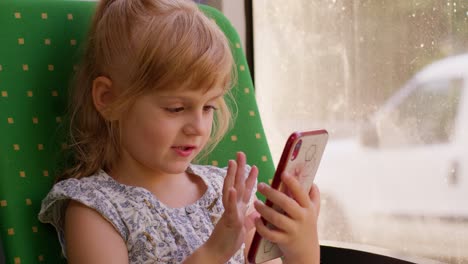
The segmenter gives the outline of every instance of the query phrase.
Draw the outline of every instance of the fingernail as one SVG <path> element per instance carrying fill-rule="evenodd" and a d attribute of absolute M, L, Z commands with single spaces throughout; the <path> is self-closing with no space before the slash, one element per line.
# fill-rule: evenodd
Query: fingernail
<path fill-rule="evenodd" d="M 261 205 L 260 201 L 256 200 L 254 202 L 254 207 L 256 208 Z"/>
<path fill-rule="evenodd" d="M 267 186 L 265 183 L 261 182 L 257 184 L 259 185 L 256 187 L 260 190 L 262 190 L 266 188 Z"/>

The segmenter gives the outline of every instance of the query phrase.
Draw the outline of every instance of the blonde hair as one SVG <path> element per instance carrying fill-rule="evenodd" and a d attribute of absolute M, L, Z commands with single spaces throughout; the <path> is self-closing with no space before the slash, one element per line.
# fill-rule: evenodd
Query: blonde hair
<path fill-rule="evenodd" d="M 106 110 L 111 116 L 122 114 L 140 96 L 151 91 L 160 91 L 182 86 L 198 89 L 208 90 L 217 85 L 222 85 L 228 96 L 233 76 L 233 60 L 228 40 L 215 22 L 205 16 L 191 0 L 104 0 L 99 3 L 92 23 L 84 56 L 75 78 L 70 100 L 70 145 L 73 156 L 73 164 L 65 171 L 61 178 L 79 178 L 89 176 L 101 169 L 110 169 L 120 156 L 119 121 L 106 120 L 94 107 L 92 96 L 92 84 L 94 79 L 100 76 L 104 76 L 110 79 L 119 91 L 119 96 Z M 232 120 L 231 113 L 225 101 L 221 97 L 219 110 L 215 114 L 211 136 L 202 154 L 209 153 L 222 138 L 229 128 Z"/>

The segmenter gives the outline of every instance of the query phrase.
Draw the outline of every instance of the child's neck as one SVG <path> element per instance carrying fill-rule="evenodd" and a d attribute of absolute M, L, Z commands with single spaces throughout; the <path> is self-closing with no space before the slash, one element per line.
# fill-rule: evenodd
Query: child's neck
<path fill-rule="evenodd" d="M 176 180 L 161 182 L 161 184 L 157 184 L 150 190 L 156 198 L 167 206 L 173 208 L 178 208 L 187 206 L 194 203 L 201 198 L 206 191 L 207 187 L 204 181 L 198 176 L 191 174 L 185 173 L 185 177 L 181 177 Z"/>
<path fill-rule="evenodd" d="M 194 203 L 203 196 L 207 188 L 206 183 L 198 176 L 184 172 L 176 174 L 167 174 L 146 170 L 126 168 L 123 166 L 116 165 L 108 174 L 120 183 L 125 185 L 141 187 L 146 189 L 152 193 L 156 198 L 158 200 L 167 206 L 173 208 L 178 208 L 187 206 Z"/>

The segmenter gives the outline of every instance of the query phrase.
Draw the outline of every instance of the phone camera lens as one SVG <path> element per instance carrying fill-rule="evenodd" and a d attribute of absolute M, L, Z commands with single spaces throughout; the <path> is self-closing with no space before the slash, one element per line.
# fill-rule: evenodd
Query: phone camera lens
<path fill-rule="evenodd" d="M 295 146 L 291 157 L 291 161 L 295 160 L 296 159 L 298 155 L 302 144 L 302 140 L 299 140 Z"/>

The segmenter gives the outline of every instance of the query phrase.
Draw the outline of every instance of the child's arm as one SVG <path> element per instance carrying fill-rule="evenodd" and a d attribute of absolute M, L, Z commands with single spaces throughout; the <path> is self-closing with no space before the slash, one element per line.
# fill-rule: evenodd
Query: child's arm
<path fill-rule="evenodd" d="M 126 245 L 122 238 L 113 226 L 98 213 L 94 210 L 78 202 L 71 201 L 66 210 L 65 223 L 65 234 L 67 259 L 69 264 L 79 264 L 83 263 L 90 264 L 110 263 L 121 264 L 128 264 L 128 253 Z"/>
<path fill-rule="evenodd" d="M 318 188 L 314 185 L 309 194 L 304 190 L 296 178 L 286 174 L 282 174 L 282 179 L 292 196 L 292 198 L 280 191 L 273 189 L 267 185 L 262 183 L 258 184 L 258 190 L 269 200 L 287 213 L 282 214 L 258 201 L 255 202 L 255 208 L 265 219 L 277 228 L 271 229 L 267 227 L 258 217 L 255 223 L 257 230 L 261 236 L 277 244 L 284 255 L 283 263 L 293 263 L 297 264 L 304 263 L 310 264 L 315 263 L 319 263 L 320 253 L 317 230 L 317 223 L 320 206 L 320 196 Z"/>
<path fill-rule="evenodd" d="M 252 190 L 257 180 L 258 170 L 255 166 L 252 167 L 247 178 L 245 178 L 245 173 L 246 159 L 245 154 L 239 152 L 237 155 L 237 161 L 230 160 L 228 166 L 227 174 L 224 181 L 223 190 L 223 203 L 225 211 L 219 221 L 216 225 L 208 241 L 187 258 L 184 263 L 225 263 L 237 252 L 246 239 L 247 233 L 247 229 L 245 225 L 246 213 L 249 201 L 252 194 Z"/>

